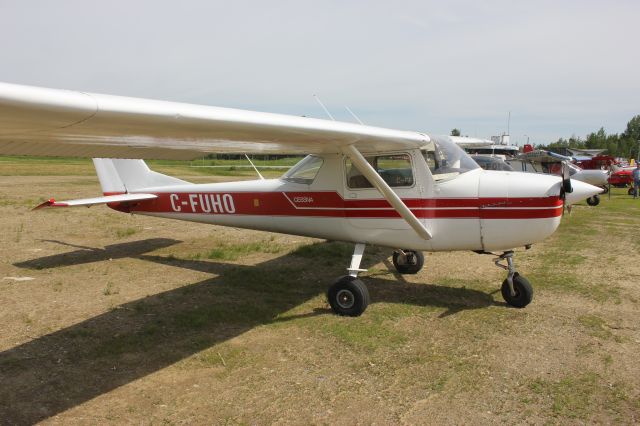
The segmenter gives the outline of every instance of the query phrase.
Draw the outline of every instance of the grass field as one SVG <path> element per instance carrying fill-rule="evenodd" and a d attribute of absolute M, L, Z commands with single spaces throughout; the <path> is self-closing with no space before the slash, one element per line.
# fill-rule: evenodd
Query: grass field
<path fill-rule="evenodd" d="M 95 171 L 91 159 L 79 158 L 33 157 L 7 157 L 0 156 L 0 176 L 95 176 Z M 256 174 L 247 159 L 233 160 L 200 159 L 191 161 L 152 160 L 147 162 L 152 169 L 164 173 L 185 177 L 222 176 L 255 178 Z M 289 168 L 297 163 L 302 157 L 288 157 L 275 160 L 266 160 L 252 159 L 253 164 L 260 169 L 262 175 L 266 177 L 277 177 L 281 175 Z"/>
<path fill-rule="evenodd" d="M 552 237 L 528 251 L 517 250 L 516 266 L 534 284 L 534 301 L 525 310 L 506 307 L 498 292 L 504 273 L 493 265 L 491 257 L 464 252 L 426 254 L 426 267 L 415 276 L 398 276 L 390 265 L 390 249 L 367 247 L 365 280 L 374 303 L 357 319 L 332 315 L 323 295 L 330 283 L 344 272 L 353 248 L 350 244 L 126 215 L 105 208 L 29 211 L 38 201 L 54 196 L 59 199 L 95 196 L 100 189 L 89 161 L 0 160 L 0 207 L 2 238 L 0 258 L 0 423 L 100 424 L 105 423 L 167 424 L 453 424 L 530 423 L 534 424 L 637 423 L 640 417 L 639 249 L 640 203 L 617 190 L 597 207 L 577 205 Z M 197 169 L 185 164 L 153 164 L 152 168 L 197 182 L 225 180 L 235 170 Z M 250 169 L 239 178 L 253 178 Z"/>

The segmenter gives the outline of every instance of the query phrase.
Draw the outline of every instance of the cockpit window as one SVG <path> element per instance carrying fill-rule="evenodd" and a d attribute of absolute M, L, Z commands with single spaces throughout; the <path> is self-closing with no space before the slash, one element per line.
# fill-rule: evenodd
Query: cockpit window
<path fill-rule="evenodd" d="M 409 154 L 393 154 L 389 155 L 383 155 L 366 157 L 366 159 L 390 187 L 408 187 L 413 186 L 414 182 L 411 160 Z M 353 189 L 372 188 L 374 187 L 363 174 L 351 163 L 350 159 L 346 158 L 346 174 L 348 187 Z"/>
<path fill-rule="evenodd" d="M 319 170 L 323 163 L 323 159 L 320 157 L 312 155 L 308 155 L 287 172 L 283 175 L 282 179 L 291 182 L 303 184 L 311 184 L 315 178 Z"/>
<path fill-rule="evenodd" d="M 480 166 L 475 162 L 457 145 L 447 137 L 432 137 L 428 145 L 422 148 L 422 152 L 425 160 L 433 176 L 434 180 L 438 181 L 452 178 L 468 171 L 480 168 Z"/>

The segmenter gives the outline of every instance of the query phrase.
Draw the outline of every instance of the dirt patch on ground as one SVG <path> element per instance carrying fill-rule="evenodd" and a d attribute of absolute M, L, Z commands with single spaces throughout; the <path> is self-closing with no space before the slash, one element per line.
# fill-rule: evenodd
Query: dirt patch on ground
<path fill-rule="evenodd" d="M 30 212 L 42 197 L 70 198 L 94 196 L 100 191 L 94 176 L 23 176 L 0 177 L 2 245 L 0 249 L 0 418 L 9 423 L 227 423 L 336 424 L 585 423 L 636 423 L 640 414 L 638 302 L 638 251 L 632 236 L 605 222 L 618 213 L 630 228 L 640 225 L 636 210 L 624 198 L 605 200 L 596 209 L 576 208 L 555 236 L 527 252 L 517 252 L 516 263 L 536 289 L 533 303 L 522 311 L 505 306 L 498 291 L 503 275 L 487 256 L 465 253 L 426 254 L 426 268 L 417 275 L 398 277 L 390 268 L 390 249 L 373 248 L 368 251 L 365 279 L 374 302 L 361 318 L 341 318 L 330 314 L 323 291 L 347 267 L 350 246 L 311 239 L 126 215 L 102 208 Z"/>

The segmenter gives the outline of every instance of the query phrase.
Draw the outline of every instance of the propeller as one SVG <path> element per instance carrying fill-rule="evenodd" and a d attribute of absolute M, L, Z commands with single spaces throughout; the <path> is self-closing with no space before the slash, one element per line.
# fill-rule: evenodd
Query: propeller
<path fill-rule="evenodd" d="M 562 178 L 560 192 L 560 197 L 563 202 L 563 215 L 566 207 L 568 209 L 570 214 L 570 206 L 566 206 L 566 194 L 574 191 L 571 184 L 570 175 L 570 169 L 565 159 L 562 163 L 561 173 L 562 171 Z"/>

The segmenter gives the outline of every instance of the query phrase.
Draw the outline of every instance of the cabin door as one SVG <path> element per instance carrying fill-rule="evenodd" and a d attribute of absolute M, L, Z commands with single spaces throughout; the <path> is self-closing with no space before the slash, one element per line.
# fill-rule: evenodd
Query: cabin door
<path fill-rule="evenodd" d="M 388 203 L 381 194 L 362 174 L 351 162 L 346 156 L 344 161 L 345 181 L 343 196 L 345 201 L 345 213 L 350 224 L 355 227 L 372 230 L 376 229 L 411 230 L 411 228 Z M 414 207 L 420 203 L 420 199 L 424 197 L 424 187 L 416 178 L 416 162 L 423 160 L 411 152 L 396 152 L 364 156 L 385 181 L 410 208 Z"/>

